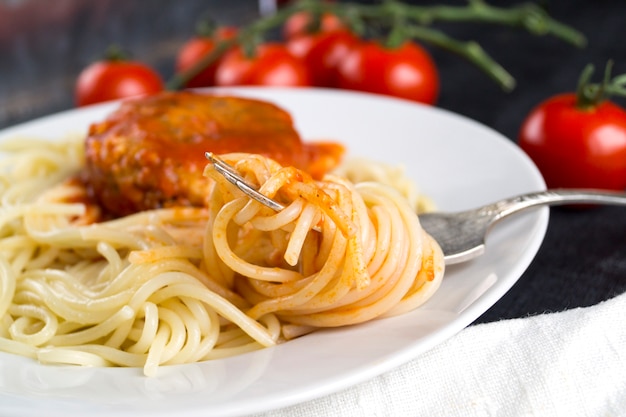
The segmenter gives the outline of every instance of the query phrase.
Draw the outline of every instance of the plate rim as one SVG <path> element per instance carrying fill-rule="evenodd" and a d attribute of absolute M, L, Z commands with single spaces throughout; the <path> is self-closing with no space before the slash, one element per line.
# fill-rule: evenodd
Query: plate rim
<path fill-rule="evenodd" d="M 475 303 L 467 309 L 471 312 L 462 316 L 464 320 L 456 320 L 432 334 L 425 350 L 413 345 L 408 346 L 399 354 L 380 362 L 376 366 L 355 370 L 352 374 L 336 380 L 331 384 L 320 386 L 315 390 L 296 392 L 287 397 L 275 398 L 254 409 L 225 409 L 217 411 L 224 415 L 235 416 L 254 412 L 258 413 L 289 406 L 322 397 L 365 381 L 401 365 L 450 338 L 472 323 L 484 310 Z M 202 89 L 201 91 L 223 92 L 228 91 L 242 94 L 263 95 L 269 93 L 295 95 L 317 94 L 326 95 L 330 94 L 389 103 L 403 103 L 428 111 L 432 111 L 462 120 L 503 139 L 503 144 L 518 152 L 517 156 L 527 165 L 530 174 L 537 183 L 538 190 L 546 188 L 538 170 L 529 158 L 507 138 L 492 128 L 463 115 L 444 109 L 425 105 L 391 97 L 340 90 L 313 88 L 302 89 L 296 88 L 233 87 L 214 89 Z M 521 261 L 516 264 L 514 274 L 518 276 L 507 286 L 499 285 L 493 291 L 482 294 L 490 308 L 514 285 L 533 260 L 543 241 L 548 226 L 549 212 L 547 208 L 541 208 L 534 215 L 534 237 L 524 252 Z M 0 140 L 43 123 L 53 122 L 61 117 L 73 118 L 76 114 L 85 115 L 106 111 L 116 107 L 119 100 L 78 109 L 71 109 L 38 118 L 0 130 Z M 187 409 L 187 415 L 201 415 L 211 411 L 206 409 L 200 410 Z M 16 412 L 20 415 L 28 415 L 28 407 L 21 409 L 11 408 L 6 411 Z M 131 410 L 128 414 L 115 410 L 118 415 L 139 415 L 140 410 Z M 11 394 L 4 391 L 0 383 L 0 398 L 9 398 Z M 168 415 L 166 410 L 163 414 L 150 410 L 151 415 Z M 3 357 L 8 354 L 0 353 L 0 366 Z M 75 415 L 63 410 L 62 415 Z M 105 414 L 111 410 L 101 410 Z M 98 410 L 94 410 L 94 415 L 98 415 Z M 0 412 L 4 406 L 0 403 Z"/>

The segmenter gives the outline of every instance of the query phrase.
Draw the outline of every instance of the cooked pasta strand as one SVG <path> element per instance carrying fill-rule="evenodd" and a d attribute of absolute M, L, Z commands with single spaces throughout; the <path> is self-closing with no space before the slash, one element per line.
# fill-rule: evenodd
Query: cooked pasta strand
<path fill-rule="evenodd" d="M 126 366 L 142 368 L 145 375 L 155 375 L 160 366 L 221 358 L 267 347 L 322 328 L 348 325 L 409 311 L 424 303 L 440 285 L 444 262 L 438 245 L 422 229 L 406 197 L 389 185 L 373 182 L 355 184 L 345 178 L 330 174 L 318 181 L 294 167 L 284 167 L 262 156 L 239 153 L 220 156 L 269 197 L 281 202 L 286 208 L 277 213 L 250 199 L 208 165 L 204 174 L 212 180 L 207 192 L 208 208 L 165 208 L 102 221 L 100 207 L 88 202 L 85 187 L 71 178 L 83 165 L 82 143 L 76 140 L 61 144 L 36 141 L 37 147 L 6 141 L 0 148 L 12 154 L 0 162 L 0 349 L 51 364 L 70 364 L 82 366 Z"/>

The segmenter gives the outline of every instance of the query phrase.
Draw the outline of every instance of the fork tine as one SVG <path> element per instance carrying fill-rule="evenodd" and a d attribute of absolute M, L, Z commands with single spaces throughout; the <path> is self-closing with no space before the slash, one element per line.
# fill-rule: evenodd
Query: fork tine
<path fill-rule="evenodd" d="M 283 205 L 262 194 L 252 185 L 247 182 L 233 167 L 211 152 L 205 152 L 205 156 L 214 166 L 217 172 L 223 176 L 230 182 L 239 188 L 245 194 L 264 205 L 278 212 L 285 208 Z"/>

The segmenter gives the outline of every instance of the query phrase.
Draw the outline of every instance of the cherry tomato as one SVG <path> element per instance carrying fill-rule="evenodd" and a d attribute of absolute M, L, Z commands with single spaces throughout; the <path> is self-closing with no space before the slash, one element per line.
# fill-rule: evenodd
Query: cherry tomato
<path fill-rule="evenodd" d="M 176 58 L 176 72 L 181 73 L 191 68 L 197 63 L 206 55 L 213 51 L 219 42 L 234 38 L 237 34 L 237 29 L 233 27 L 220 27 L 210 36 L 197 36 L 189 40 L 183 45 Z M 215 73 L 219 59 L 193 77 L 187 82 L 186 87 L 202 87 L 215 85 Z"/>
<path fill-rule="evenodd" d="M 295 13 L 288 18 L 283 26 L 283 37 L 288 40 L 300 35 L 311 33 L 312 17 L 310 13 L 305 11 Z M 323 13 L 320 19 L 319 26 L 315 31 L 320 32 L 328 32 L 338 30 L 346 29 L 346 27 L 339 17 L 330 13 Z"/>
<path fill-rule="evenodd" d="M 267 43 L 258 46 L 253 57 L 246 57 L 241 47 L 237 47 L 224 55 L 216 70 L 216 85 L 221 86 L 246 85 L 285 86 L 311 86 L 311 81 L 309 71 L 303 62 L 298 58 L 290 54 L 285 45 L 277 43 Z"/>
<path fill-rule="evenodd" d="M 111 100 L 156 93 L 163 90 L 164 84 L 158 73 L 142 62 L 113 59 L 94 62 L 81 71 L 78 77 L 75 88 L 75 100 L 78 106 L 82 106 Z"/>
<path fill-rule="evenodd" d="M 391 49 L 386 48 L 376 41 L 365 41 L 353 47 L 339 66 L 338 85 L 342 88 L 369 92 L 394 96 L 429 104 L 434 104 L 438 96 L 439 90 L 439 74 L 434 62 L 426 50 L 413 42 L 405 42 L 399 47 Z"/>
<path fill-rule="evenodd" d="M 350 32 L 341 29 L 341 31 L 325 32 L 306 35 L 301 35 L 293 38 L 287 42 L 287 48 L 294 55 L 302 59 L 309 69 L 312 79 L 313 85 L 324 87 L 336 87 L 338 83 L 338 68 L 340 64 L 346 57 L 352 47 L 358 43 L 358 38 Z"/>
<path fill-rule="evenodd" d="M 539 168 L 549 188 L 597 188 L 613 190 L 623 190 L 626 186 L 626 110 L 610 101 L 605 100 L 588 109 L 582 109 L 577 106 L 577 96 L 573 92 L 554 96 L 542 102 L 532 110 L 522 124 L 518 141 L 521 148 L 526 152 Z"/>

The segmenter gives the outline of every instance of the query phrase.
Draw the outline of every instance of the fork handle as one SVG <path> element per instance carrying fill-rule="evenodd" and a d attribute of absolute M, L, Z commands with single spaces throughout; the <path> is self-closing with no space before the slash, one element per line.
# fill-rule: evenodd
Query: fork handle
<path fill-rule="evenodd" d="M 622 192 L 616 192 L 588 189 L 550 189 L 548 190 L 528 193 L 505 199 L 495 203 L 485 206 L 484 209 L 496 215 L 494 221 L 525 209 L 537 206 L 549 205 L 586 204 L 597 204 L 620 205 L 626 206 L 626 193 Z"/>

